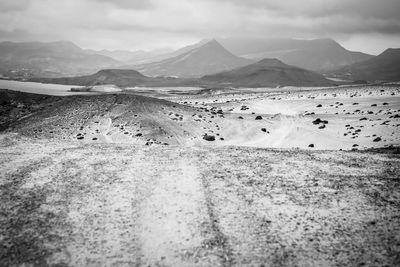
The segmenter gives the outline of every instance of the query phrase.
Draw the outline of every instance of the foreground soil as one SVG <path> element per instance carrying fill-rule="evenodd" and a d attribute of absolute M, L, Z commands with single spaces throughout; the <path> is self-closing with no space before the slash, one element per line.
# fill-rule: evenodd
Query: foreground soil
<path fill-rule="evenodd" d="M 52 141 L 26 138 L 16 134 L 2 134 L 0 140 L 0 266 L 47 266 L 222 266 L 261 266 L 393 266 L 400 265 L 400 157 L 396 150 L 378 151 L 316 151 L 292 149 L 281 150 L 238 147 L 136 145 L 111 143 L 82 143 L 56 140 Z"/>

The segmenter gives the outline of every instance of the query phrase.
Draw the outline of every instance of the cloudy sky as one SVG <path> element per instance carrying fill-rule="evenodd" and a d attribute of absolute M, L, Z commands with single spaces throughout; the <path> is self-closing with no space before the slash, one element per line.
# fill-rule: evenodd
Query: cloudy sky
<path fill-rule="evenodd" d="M 42 41 L 71 40 L 83 48 L 106 49 L 126 49 L 131 50 L 142 49 L 146 50 L 165 47 L 176 48 L 193 43 L 205 38 L 238 36 L 249 37 L 253 36 L 273 38 L 278 37 L 309 38 L 332 37 L 349 49 L 378 54 L 388 47 L 400 47 L 400 0 L 225 0 L 22 0 L 0 0 L 0 40 L 27 41 Z"/>

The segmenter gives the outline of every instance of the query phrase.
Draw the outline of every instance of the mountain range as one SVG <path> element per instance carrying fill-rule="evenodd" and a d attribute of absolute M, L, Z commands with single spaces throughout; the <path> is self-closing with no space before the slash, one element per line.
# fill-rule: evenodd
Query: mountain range
<path fill-rule="evenodd" d="M 22 76 L 56 77 L 65 76 L 72 76 L 80 74 L 88 74 L 101 69 L 118 65 L 119 62 L 109 57 L 95 54 L 89 54 L 71 42 L 62 41 L 48 43 L 36 42 L 21 43 L 9 42 L 0 42 L 0 71 L 3 76 L 15 77 Z"/>
<path fill-rule="evenodd" d="M 384 51 L 384 52 L 377 56 L 365 61 L 356 63 L 339 69 L 334 71 L 330 73 L 330 77 L 331 76 L 345 80 L 354 80 L 352 81 L 360 80 L 376 82 L 383 81 L 400 81 L 400 49 L 395 49 L 391 48 Z"/>
<path fill-rule="evenodd" d="M 301 40 L 295 39 L 277 39 L 233 38 L 219 39 L 219 42 L 227 49 L 237 55 L 247 58 L 258 60 L 266 58 L 277 58 L 287 64 L 315 71 L 320 71 L 333 70 L 351 64 L 369 59 L 374 56 L 359 52 L 353 52 L 346 49 L 334 40 L 330 39 Z"/>
<path fill-rule="evenodd" d="M 32 81 L 71 85 L 91 86 L 96 85 L 113 84 L 122 87 L 147 86 L 191 86 L 214 87 L 266 87 L 289 86 L 328 86 L 333 85 L 333 82 L 326 79 L 320 74 L 311 71 L 288 65 L 276 59 L 265 59 L 258 62 L 232 70 L 204 76 L 199 79 L 187 79 L 167 77 L 148 77 L 135 70 L 109 69 L 100 71 L 92 75 L 73 77 L 58 78 L 32 79 Z"/>
<path fill-rule="evenodd" d="M 152 78 L 151 82 L 157 82 L 173 84 L 182 82 L 192 84 L 194 80 L 209 83 L 212 79 L 217 80 L 221 83 L 227 83 L 257 86 L 269 84 L 273 85 L 296 84 L 293 78 L 298 77 L 298 84 L 306 84 L 307 77 L 311 79 L 309 85 L 318 80 L 318 85 L 327 83 L 315 74 L 319 73 L 333 78 L 346 80 L 387 81 L 399 81 L 399 49 L 389 49 L 380 55 L 374 56 L 347 50 L 331 39 L 302 40 L 290 39 L 221 39 L 222 45 L 216 40 L 204 40 L 171 52 L 166 50 L 144 51 L 130 51 L 118 50 L 114 51 L 82 49 L 71 42 L 63 41 L 47 43 L 35 42 L 24 43 L 4 42 L 0 43 L 0 78 L 18 79 L 45 78 L 86 77 L 98 81 L 99 77 L 93 78 L 101 70 L 120 69 L 135 70 L 145 77 L 158 77 L 158 81 Z M 278 64 L 285 64 L 285 73 L 277 72 Z M 233 73 L 240 76 L 244 81 L 240 82 L 232 77 Z M 247 76 L 249 71 L 254 71 L 252 82 Z M 272 67 L 277 74 L 272 76 Z M 270 62 L 274 62 L 275 66 L 270 66 Z M 267 81 L 265 77 L 269 77 L 272 81 Z M 300 75 L 300 68 L 303 72 L 303 76 Z M 122 79 L 127 80 L 126 74 Z M 208 78 L 198 79 L 204 76 Z"/>

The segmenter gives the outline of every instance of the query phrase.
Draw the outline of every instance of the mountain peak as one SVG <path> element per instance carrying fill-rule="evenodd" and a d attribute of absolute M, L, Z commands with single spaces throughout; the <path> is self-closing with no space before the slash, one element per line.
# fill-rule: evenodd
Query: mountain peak
<path fill-rule="evenodd" d="M 284 63 L 278 59 L 274 58 L 266 58 L 261 60 L 257 63 L 264 66 L 276 67 L 277 66 L 286 66 L 288 65 Z"/>
<path fill-rule="evenodd" d="M 254 61 L 238 57 L 227 50 L 218 42 L 214 38 L 205 43 L 195 47 L 189 50 L 184 53 L 171 58 L 166 59 L 162 61 L 136 66 L 136 69 L 142 72 L 143 74 L 151 76 L 167 76 L 186 77 L 190 78 L 203 76 L 208 74 L 215 73 L 222 71 L 226 71 L 252 63 Z"/>
<path fill-rule="evenodd" d="M 198 48 L 210 47 L 213 47 L 226 50 L 216 39 L 212 39 L 210 40 Z"/>

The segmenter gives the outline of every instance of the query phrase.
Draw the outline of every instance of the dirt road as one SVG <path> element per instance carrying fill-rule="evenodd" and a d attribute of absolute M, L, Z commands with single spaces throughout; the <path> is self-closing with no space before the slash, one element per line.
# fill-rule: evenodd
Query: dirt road
<path fill-rule="evenodd" d="M 400 159 L 398 155 L 366 152 L 348 152 L 284 150 L 273 150 L 233 147 L 182 147 L 154 146 L 150 147 L 122 144 L 81 144 L 74 142 L 54 142 L 25 139 L 11 134 L 0 137 L 0 221 L 2 226 L 0 232 L 0 261 L 2 266 L 26 264 L 69 266 L 226 266 L 237 265 L 294 266 L 393 265 L 400 264 L 400 182 L 398 176 L 400 172 Z"/>

